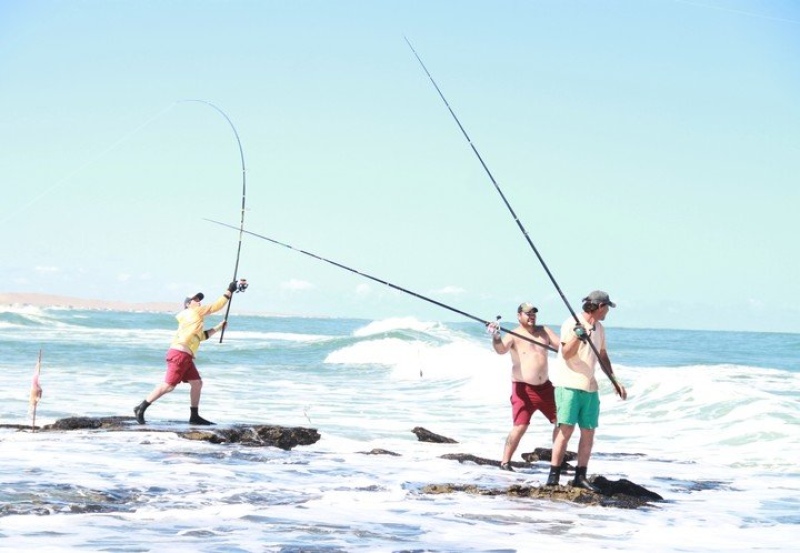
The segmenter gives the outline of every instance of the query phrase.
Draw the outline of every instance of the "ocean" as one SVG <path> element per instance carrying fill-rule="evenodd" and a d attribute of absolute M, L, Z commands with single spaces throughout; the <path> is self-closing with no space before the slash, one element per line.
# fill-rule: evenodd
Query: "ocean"
<path fill-rule="evenodd" d="M 629 480 L 661 495 L 665 500 L 634 510 L 517 497 L 421 493 L 426 484 L 446 483 L 501 487 L 544 484 L 548 463 L 536 463 L 511 473 L 489 466 L 441 458 L 453 452 L 499 460 L 511 422 L 509 400 L 510 358 L 495 354 L 480 323 L 427 321 L 411 317 L 382 320 L 247 316 L 234 313 L 222 344 L 213 338 L 202 344 L 197 363 L 205 382 L 199 414 L 219 424 L 267 424 L 316 428 L 322 437 L 316 444 L 285 450 L 189 441 L 171 432 L 86 430 L 54 433 L 0 428 L 0 551 L 206 552 L 397 552 L 662 551 L 667 552 L 794 551 L 800 534 L 800 334 L 607 328 L 608 347 L 615 371 L 628 390 L 628 401 L 617 400 L 607 379 L 598 370 L 602 407 L 589 474 Z M 176 326 L 172 314 L 19 307 L 0 309 L 0 425 L 30 424 L 28 397 L 37 356 L 42 352 L 41 385 L 44 391 L 35 416 L 39 426 L 70 416 L 126 416 L 164 376 L 164 353 Z M 188 421 L 188 385 L 182 385 L 149 408 L 148 423 Z M 550 444 L 551 426 L 537 413 L 514 458 Z M 411 430 L 418 426 L 458 441 L 452 444 L 421 443 Z M 366 455 L 373 449 L 384 449 L 399 455 Z M 568 449 L 577 449 L 577 431 Z"/>

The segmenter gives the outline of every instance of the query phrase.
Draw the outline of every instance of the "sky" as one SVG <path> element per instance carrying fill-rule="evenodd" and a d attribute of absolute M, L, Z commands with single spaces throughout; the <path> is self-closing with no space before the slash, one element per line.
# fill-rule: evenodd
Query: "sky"
<path fill-rule="evenodd" d="M 331 260 L 482 319 L 516 324 L 516 305 L 528 300 L 540 308 L 540 322 L 559 326 L 589 291 L 604 289 L 617 304 L 605 323 L 613 327 L 800 332 L 800 303 L 794 298 L 800 267 L 796 210 L 800 204 L 800 4 L 792 0 L 583 0 L 401 1 L 5 0 L 0 3 L 0 233 L 0 293 L 41 293 L 130 302 L 177 302 L 193 292 L 222 293 L 233 275 L 240 235 L 207 219 L 239 226 L 244 187 L 244 228 Z M 244 235 L 238 276 L 248 278 L 250 289 L 236 296 L 231 311 L 311 316 L 466 321 L 460 314 L 268 241 Z M 411 41 L 470 138 L 468 142 L 404 39 Z M 474 152 L 478 151 L 541 258 L 536 255 Z"/>

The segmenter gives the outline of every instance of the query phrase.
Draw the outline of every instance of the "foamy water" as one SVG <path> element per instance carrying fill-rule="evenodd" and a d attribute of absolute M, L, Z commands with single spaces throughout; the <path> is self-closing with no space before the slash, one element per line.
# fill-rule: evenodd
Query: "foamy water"
<path fill-rule="evenodd" d="M 510 425 L 508 357 L 495 355 L 482 328 L 405 318 L 382 321 L 291 319 L 237 317 L 226 332 L 224 344 L 204 342 L 198 362 L 205 383 L 200 413 L 221 424 L 246 423 L 314 427 L 322 436 L 318 443 L 288 451 L 187 441 L 170 432 L 39 432 L 0 430 L 0 550 L 75 551 L 537 551 L 541 549 L 633 551 L 788 551 L 794 549 L 800 517 L 798 508 L 800 440 L 797 411 L 800 370 L 786 364 L 799 338 L 776 340 L 790 350 L 776 353 L 774 364 L 763 357 L 763 336 L 752 335 L 752 352 L 710 363 L 701 339 L 678 340 L 668 331 L 609 329 L 609 348 L 616 371 L 629 390 L 629 401 L 619 401 L 603 379 L 601 419 L 589 472 L 613 479 L 626 478 L 662 495 L 666 501 L 634 511 L 533 500 L 460 494 L 429 495 L 418 492 L 425 484 L 450 482 L 494 487 L 543 484 L 548 466 L 542 463 L 512 474 L 494 468 L 442 459 L 444 453 L 466 453 L 498 460 Z M 0 421 L 5 424 L 29 424 L 27 398 L 36 355 L 43 349 L 42 400 L 37 411 L 37 425 L 74 415 L 132 415 L 132 409 L 163 376 L 165 349 L 175 327 L 170 315 L 55 310 L 0 311 Z M 188 389 L 183 385 L 148 409 L 149 422 L 167 425 L 188 419 Z M 549 445 L 550 425 L 536 417 L 516 455 Z M 457 444 L 422 444 L 410 430 L 418 425 L 457 440 Z M 741 346 L 741 337 L 713 332 L 716 345 L 729 340 Z M 399 456 L 363 454 L 375 448 L 390 450 Z M 675 341 L 691 350 L 669 351 Z"/>

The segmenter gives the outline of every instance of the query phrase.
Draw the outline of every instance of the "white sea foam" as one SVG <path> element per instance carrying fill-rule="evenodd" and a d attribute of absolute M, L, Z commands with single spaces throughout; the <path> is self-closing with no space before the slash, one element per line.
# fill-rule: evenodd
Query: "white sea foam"
<path fill-rule="evenodd" d="M 668 501 L 639 511 L 467 494 L 422 494 L 424 484 L 448 482 L 492 487 L 542 484 L 546 462 L 513 473 L 441 458 L 446 453 L 466 453 L 498 460 L 511 422 L 508 399 L 510 358 L 493 353 L 484 335 L 472 338 L 437 323 L 382 321 L 366 333 L 315 329 L 313 321 L 284 321 L 282 330 L 258 329 L 263 319 L 226 334 L 226 344 L 203 344 L 197 361 L 205 382 L 200 412 L 219 423 L 266 423 L 317 428 L 323 437 L 315 444 L 288 451 L 188 441 L 171 432 L 32 432 L 0 429 L 0 498 L 5 506 L 52 509 L 51 516 L 0 513 L 0 550 L 298 551 L 311 548 L 332 551 L 527 551 L 534 549 L 630 551 L 791 550 L 798 516 L 800 481 L 795 466 L 800 453 L 797 372 L 730 364 L 661 366 L 614 365 L 631 396 L 621 402 L 600 371 L 602 411 L 589 473 L 631 480 L 663 495 Z M 75 325 L 68 313 L 38 331 L 36 344 L 4 332 L 0 362 L 0 421 L 24 425 L 31 376 L 40 341 L 44 343 L 43 395 L 36 423 L 46 423 L 67 415 L 126 415 L 163 376 L 163 352 L 173 331 L 169 318 L 134 317 L 121 328 L 82 328 L 72 335 L 57 323 Z M 184 384 L 148 409 L 150 421 L 184 421 L 188 416 L 188 390 Z M 537 415 L 516 454 L 548 446 L 551 427 Z M 410 430 L 417 425 L 459 441 L 455 444 L 420 443 Z M 378 447 L 400 455 L 365 455 Z M 99 512 L 69 512 L 93 504 Z"/>
<path fill-rule="evenodd" d="M 402 317 L 398 318 L 391 318 L 372 322 L 354 332 L 354 336 L 359 337 L 363 337 L 386 333 L 395 330 L 407 329 L 422 332 L 428 332 L 442 328 L 439 323 L 425 322 L 412 317 Z"/>

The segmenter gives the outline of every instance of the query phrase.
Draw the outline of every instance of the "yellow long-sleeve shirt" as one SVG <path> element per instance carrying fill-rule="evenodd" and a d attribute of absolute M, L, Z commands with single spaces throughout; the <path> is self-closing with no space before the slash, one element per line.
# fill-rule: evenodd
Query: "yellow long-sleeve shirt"
<path fill-rule="evenodd" d="M 191 352 L 192 356 L 195 356 L 201 341 L 205 340 L 203 325 L 205 316 L 220 310 L 227 304 L 229 298 L 223 295 L 213 303 L 205 306 L 189 307 L 175 315 L 179 325 L 169 347 L 185 351 Z"/>

